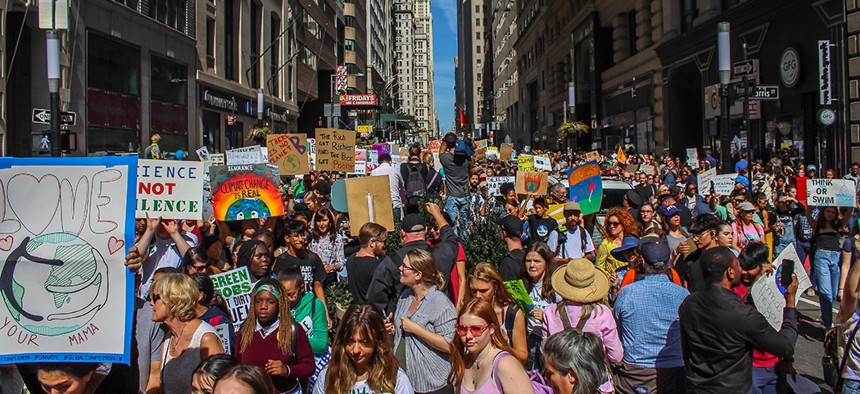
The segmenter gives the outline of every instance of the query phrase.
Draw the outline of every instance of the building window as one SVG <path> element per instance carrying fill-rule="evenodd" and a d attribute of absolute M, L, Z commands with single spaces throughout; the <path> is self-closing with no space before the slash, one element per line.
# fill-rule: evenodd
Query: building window
<path fill-rule="evenodd" d="M 250 20 L 250 28 L 251 32 L 249 53 L 250 85 L 255 88 L 260 86 L 260 61 L 261 33 L 261 22 L 260 8 L 262 7 L 253 0 L 250 3 L 250 10 L 249 14 Z"/>
<path fill-rule="evenodd" d="M 480 18 L 476 18 L 475 21 L 475 26 L 481 26 L 481 20 Z"/>
<path fill-rule="evenodd" d="M 479 45 L 476 46 L 476 51 L 477 53 L 481 53 L 481 46 Z"/>
<path fill-rule="evenodd" d="M 188 25 L 186 8 L 187 4 L 186 0 L 151 0 L 149 6 L 149 16 L 157 21 L 185 34 L 187 25 Z"/>
<path fill-rule="evenodd" d="M 88 87 L 127 95 L 140 96 L 140 54 L 137 48 L 124 45 L 110 39 L 91 33 L 88 40 L 88 62 L 87 66 L 88 74 L 87 82 Z"/>
<path fill-rule="evenodd" d="M 215 70 L 215 20 L 211 18 L 207 18 L 206 23 L 206 54 L 207 68 L 211 70 Z"/>
<path fill-rule="evenodd" d="M 475 8 L 475 13 L 480 13 L 480 5 L 476 5 Z"/>
<path fill-rule="evenodd" d="M 636 24 L 636 12 L 637 11 L 633 10 L 628 13 L 628 33 L 629 57 L 635 54 L 638 52 L 637 47 Z"/>
<path fill-rule="evenodd" d="M 239 6 L 240 2 L 237 0 L 224 0 L 225 13 L 224 38 L 225 51 L 224 55 L 225 63 L 225 75 L 226 79 L 236 81 L 238 80 L 238 73 L 237 73 L 239 57 L 238 52 L 239 43 L 238 24 Z"/>
<path fill-rule="evenodd" d="M 479 40 L 481 39 L 481 32 L 479 31 L 477 32 L 476 33 L 476 39 Z"/>
<path fill-rule="evenodd" d="M 183 65 L 155 56 L 151 56 L 151 82 L 150 91 L 151 99 L 154 100 L 177 105 L 187 105 L 187 68 Z"/>
<path fill-rule="evenodd" d="M 141 106 L 140 95 L 140 49 L 91 32 L 87 37 L 87 135 L 87 152 L 138 152 L 140 141 Z"/>
<path fill-rule="evenodd" d="M 681 0 L 681 29 L 683 33 L 693 28 L 693 22 L 698 16 L 699 9 L 698 8 L 698 0 Z"/>
<path fill-rule="evenodd" d="M 282 42 L 278 41 L 280 39 L 281 23 L 278 13 L 272 12 L 270 19 L 270 42 L 272 43 L 270 59 L 270 66 L 271 92 L 272 96 L 279 97 L 279 89 L 280 57 L 280 50 Z"/>

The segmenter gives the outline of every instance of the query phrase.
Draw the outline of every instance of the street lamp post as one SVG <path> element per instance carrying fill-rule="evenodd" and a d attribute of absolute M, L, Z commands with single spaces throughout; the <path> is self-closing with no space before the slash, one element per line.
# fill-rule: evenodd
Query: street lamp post
<path fill-rule="evenodd" d="M 59 93 L 61 73 L 60 72 L 60 45 L 59 36 L 57 30 L 53 29 L 47 31 L 47 68 L 49 92 L 51 117 L 50 118 L 50 151 L 52 157 L 60 157 L 62 146 L 60 128 L 60 97 Z M 52 3 L 56 8 L 56 2 Z"/>
<path fill-rule="evenodd" d="M 718 57 L 721 101 L 720 138 L 721 143 L 720 152 L 720 157 L 722 164 L 722 173 L 732 173 L 731 153 L 729 133 L 729 84 L 731 76 L 730 33 L 730 23 L 721 21 L 718 25 Z"/>

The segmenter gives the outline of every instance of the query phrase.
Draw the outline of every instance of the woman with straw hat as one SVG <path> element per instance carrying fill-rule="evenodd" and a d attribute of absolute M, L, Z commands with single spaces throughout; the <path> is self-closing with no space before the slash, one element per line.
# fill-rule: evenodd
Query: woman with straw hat
<path fill-rule="evenodd" d="M 552 276 L 552 287 L 563 300 L 548 307 L 544 313 L 543 330 L 544 342 L 551 335 L 569 328 L 576 328 L 581 331 L 592 333 L 601 338 L 607 358 L 611 363 L 620 363 L 623 357 L 623 349 L 618 335 L 616 323 L 610 310 L 602 301 L 609 293 L 610 287 L 608 277 L 588 260 L 580 258 L 572 260 L 566 265 L 556 270 Z M 613 387 L 610 380 L 601 385 L 601 392 L 613 392 Z"/>

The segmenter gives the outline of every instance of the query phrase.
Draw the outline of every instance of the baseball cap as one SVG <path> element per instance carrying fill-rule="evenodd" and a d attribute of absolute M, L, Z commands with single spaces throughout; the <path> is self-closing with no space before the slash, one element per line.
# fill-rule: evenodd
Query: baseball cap
<path fill-rule="evenodd" d="M 667 240 L 657 237 L 643 237 L 640 241 L 639 245 L 640 251 L 646 264 L 654 266 L 660 263 L 669 263 L 671 256 L 671 252 Z"/>
<path fill-rule="evenodd" d="M 621 246 L 617 247 L 610 252 L 613 257 L 618 260 L 627 262 L 623 257 L 623 252 L 628 250 L 637 248 L 639 245 L 639 238 L 632 236 L 626 236 L 623 240 Z"/>
<path fill-rule="evenodd" d="M 738 210 L 746 212 L 750 211 L 754 211 L 756 210 L 752 203 L 745 201 L 746 202 L 742 202 L 738 207 Z"/>
<path fill-rule="evenodd" d="M 405 216 L 401 223 L 401 229 L 405 232 L 409 233 L 422 231 L 426 229 L 425 221 L 421 215 L 412 213 Z"/>
<path fill-rule="evenodd" d="M 808 171 L 815 171 L 816 169 L 815 165 L 813 165 L 811 164 L 806 167 L 807 172 Z"/>
<path fill-rule="evenodd" d="M 569 201 L 564 204 L 563 209 L 564 212 L 571 211 L 581 211 L 581 206 L 577 202 L 571 201 Z"/>
<path fill-rule="evenodd" d="M 637 207 L 641 206 L 644 202 L 642 196 L 635 190 L 631 189 L 626 193 L 625 197 L 630 204 L 631 205 Z"/>
<path fill-rule="evenodd" d="M 501 218 L 499 223 L 502 228 L 508 236 L 515 237 L 521 237 L 523 233 L 523 222 L 517 216 L 513 215 L 508 215 L 502 218 Z"/>
<path fill-rule="evenodd" d="M 660 209 L 660 214 L 666 217 L 672 216 L 680 213 L 680 209 L 677 207 L 673 205 L 667 205 Z"/>

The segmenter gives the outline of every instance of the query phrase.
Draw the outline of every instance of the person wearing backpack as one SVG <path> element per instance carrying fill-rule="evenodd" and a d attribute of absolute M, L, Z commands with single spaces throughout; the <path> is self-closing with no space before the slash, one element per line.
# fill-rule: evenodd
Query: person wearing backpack
<path fill-rule="evenodd" d="M 468 196 L 470 170 L 472 166 L 471 158 L 468 153 L 470 144 L 459 141 L 455 133 L 448 133 L 443 140 L 448 150 L 438 156 L 442 165 L 445 177 L 445 186 L 446 200 L 445 209 L 449 214 L 460 226 L 454 226 L 458 237 L 467 234 L 469 221 L 468 212 L 469 201 Z"/>
<path fill-rule="evenodd" d="M 141 158 L 146 159 L 155 159 L 159 160 L 164 158 L 163 157 L 158 144 L 161 138 L 159 134 L 152 134 L 151 139 L 151 144 L 144 151 Z"/>
<path fill-rule="evenodd" d="M 401 194 L 404 188 L 404 180 L 399 170 L 393 166 L 391 154 L 380 154 L 378 158 L 379 166 L 370 173 L 370 176 L 380 176 L 384 175 L 389 177 L 389 184 L 392 201 L 393 213 L 395 217 L 400 218 L 402 215 L 402 201 Z"/>
<path fill-rule="evenodd" d="M 427 181 L 428 167 L 421 161 L 421 148 L 419 144 L 415 143 L 409 149 L 409 157 L 407 162 L 400 165 L 401 177 L 404 181 L 405 185 L 405 214 L 418 213 L 421 201 L 427 194 Z"/>

